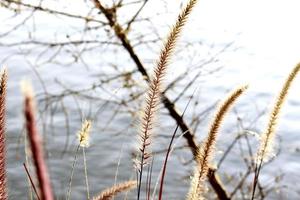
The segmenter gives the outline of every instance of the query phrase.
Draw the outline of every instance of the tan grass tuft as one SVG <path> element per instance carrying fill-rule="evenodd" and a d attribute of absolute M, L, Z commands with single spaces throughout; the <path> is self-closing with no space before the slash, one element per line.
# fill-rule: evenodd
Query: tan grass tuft
<path fill-rule="evenodd" d="M 121 192 L 130 190 L 136 187 L 137 183 L 138 182 L 134 181 L 130 180 L 130 181 L 125 182 L 114 186 L 110 188 L 106 189 L 103 191 L 97 196 L 92 199 L 94 200 L 111 200 L 113 197 L 114 196 Z"/>
<path fill-rule="evenodd" d="M 7 79 L 7 70 L 4 68 L 1 72 L 0 92 L 0 199 L 4 200 L 8 199 L 7 191 L 7 187 L 6 168 L 6 155 L 5 132 L 6 132 L 5 128 L 6 103 L 6 99 Z"/>
<path fill-rule="evenodd" d="M 198 193 L 200 192 L 203 193 L 204 189 L 204 182 L 206 179 L 209 169 L 209 164 L 214 154 L 214 151 L 219 130 L 225 116 L 229 109 L 234 103 L 248 87 L 249 86 L 241 86 L 234 90 L 225 100 L 221 105 L 218 110 L 211 126 L 207 138 L 203 142 L 200 147 L 196 158 L 197 164 L 197 169 L 195 174 L 192 182 L 190 191 L 188 195 L 188 200 L 192 200 L 196 198 L 201 199 L 203 195 Z M 194 178 L 198 176 L 198 180 L 194 180 Z M 197 187 L 194 186 L 197 181 Z M 196 191 L 198 194 L 194 194 Z"/>

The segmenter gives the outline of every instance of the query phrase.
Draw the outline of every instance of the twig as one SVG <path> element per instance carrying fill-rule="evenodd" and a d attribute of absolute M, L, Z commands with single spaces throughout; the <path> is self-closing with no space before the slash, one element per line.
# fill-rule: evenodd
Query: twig
<path fill-rule="evenodd" d="M 29 171 L 25 163 L 23 163 L 24 168 L 29 179 L 31 183 L 32 187 L 33 188 L 37 198 L 39 199 L 37 200 L 40 200 L 40 198 L 37 191 L 36 187 L 33 181 Z"/>

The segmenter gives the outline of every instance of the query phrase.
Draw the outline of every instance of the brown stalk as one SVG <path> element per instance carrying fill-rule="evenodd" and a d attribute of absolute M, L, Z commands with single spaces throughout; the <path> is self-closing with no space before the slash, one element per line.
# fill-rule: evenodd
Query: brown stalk
<path fill-rule="evenodd" d="M 136 187 L 137 183 L 136 181 L 130 181 L 132 180 L 125 182 L 114 186 L 110 188 L 106 189 L 103 191 L 97 196 L 92 199 L 94 200 L 110 200 L 116 195 L 121 192 L 130 190 Z"/>
<path fill-rule="evenodd" d="M 273 110 L 271 111 L 269 120 L 266 131 L 262 134 L 259 149 L 257 153 L 256 160 L 255 173 L 254 177 L 252 195 L 252 199 L 254 199 L 255 192 L 257 183 L 258 183 L 258 177 L 260 173 L 263 162 L 268 160 L 273 151 L 273 144 L 275 136 L 275 129 L 277 125 L 279 116 L 282 106 L 286 99 L 288 94 L 289 88 L 290 88 L 293 81 L 300 70 L 300 63 L 298 63 L 293 69 L 289 75 L 283 86 L 275 103 Z"/>
<path fill-rule="evenodd" d="M 0 199 L 7 200 L 8 198 L 7 191 L 7 187 L 6 168 L 6 153 L 5 134 L 5 125 L 6 101 L 7 78 L 7 71 L 8 70 L 4 69 L 1 74 L 0 93 Z"/>
<path fill-rule="evenodd" d="M 249 86 L 241 86 L 233 91 L 224 101 L 219 108 L 216 114 L 212 124 L 209 131 L 207 138 L 204 140 L 199 149 L 197 158 L 196 160 L 198 165 L 193 179 L 191 189 L 188 195 L 188 199 L 191 200 L 197 199 L 201 199 L 204 191 L 204 187 L 203 185 L 209 173 L 209 164 L 213 157 L 217 138 L 222 123 L 225 116 L 228 112 L 230 108 L 234 103 Z"/>
<path fill-rule="evenodd" d="M 29 85 L 24 89 L 25 101 L 25 107 L 24 111 L 26 123 L 26 127 L 28 134 L 31 146 L 31 150 L 38 180 L 40 189 L 40 196 L 42 200 L 54 200 L 53 196 L 52 189 L 50 181 L 46 164 L 43 156 L 43 152 L 41 140 L 36 126 L 35 117 L 34 110 L 35 112 L 33 94 L 32 90 Z"/>

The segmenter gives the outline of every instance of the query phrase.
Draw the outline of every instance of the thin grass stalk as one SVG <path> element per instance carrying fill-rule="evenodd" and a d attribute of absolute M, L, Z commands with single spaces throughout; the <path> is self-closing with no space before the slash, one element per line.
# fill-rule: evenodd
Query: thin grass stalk
<path fill-rule="evenodd" d="M 151 188 L 152 178 L 153 172 L 152 174 L 153 170 L 154 156 L 152 156 L 152 158 L 150 168 L 150 172 L 149 176 L 150 174 L 149 180 L 147 184 L 148 185 L 147 196 L 147 200 L 150 200 Z"/>
<path fill-rule="evenodd" d="M 150 172 L 150 165 L 147 165 L 147 169 L 146 184 L 146 188 L 145 192 L 146 196 L 145 194 L 146 197 L 146 200 L 148 200 L 149 186 Z"/>
<path fill-rule="evenodd" d="M 65 199 L 70 200 L 72 188 L 72 183 L 74 174 L 75 166 L 77 161 L 78 153 L 80 146 L 80 144 L 79 144 L 76 149 L 74 159 L 72 164 L 71 173 L 69 181 L 69 184 L 67 194 L 67 198 Z"/>
<path fill-rule="evenodd" d="M 92 199 L 95 200 L 110 200 L 116 195 L 121 192 L 127 191 L 132 189 L 136 187 L 137 183 L 138 182 L 130 180 L 123 183 L 121 183 L 110 188 L 108 188 L 103 191 L 97 196 Z"/>
<path fill-rule="evenodd" d="M 8 200 L 7 190 L 7 186 L 6 167 L 6 141 L 5 136 L 6 132 L 5 127 L 6 119 L 5 114 L 6 116 L 6 100 L 7 80 L 7 71 L 5 68 L 1 73 L 0 93 L 0 198 L 4 200 Z"/>
<path fill-rule="evenodd" d="M 180 140 L 181 142 L 181 138 L 185 136 L 184 135 L 189 131 L 187 131 L 182 133 L 176 138 L 177 139 L 173 142 L 174 144 L 171 149 L 170 154 L 171 155 L 177 145 Z M 160 180 L 161 179 L 157 178 L 152 192 L 151 199 L 154 200 L 155 198 L 156 193 L 158 186 L 159 184 L 160 186 Z M 161 177 L 163 169 L 162 167 L 158 175 L 158 177 Z"/>
<path fill-rule="evenodd" d="M 78 153 L 81 146 L 83 149 L 84 165 L 86 186 L 87 188 L 87 195 L 89 200 L 89 189 L 87 173 L 86 160 L 84 149 L 85 147 L 86 149 L 89 145 L 90 133 L 91 126 L 91 122 L 90 120 L 86 120 L 82 123 L 81 128 L 77 135 L 79 145 L 78 143 L 78 145 L 76 149 L 74 159 L 72 164 L 71 173 L 69 181 L 69 185 L 67 193 L 67 200 L 69 200 L 71 196 L 72 186 L 72 182 L 74 174 L 75 166 L 77 161 Z"/>
<path fill-rule="evenodd" d="M 279 117 L 283 104 L 285 101 L 292 83 L 296 77 L 300 70 L 300 63 L 298 63 L 293 69 L 290 73 L 283 86 L 281 90 L 269 117 L 269 121 L 266 130 L 262 135 L 261 137 L 260 144 L 256 157 L 256 162 L 254 176 L 252 195 L 251 199 L 253 200 L 254 198 L 256 187 L 263 162 L 267 161 L 270 157 L 272 154 L 273 150 L 273 146 L 275 135 L 276 134 L 275 130 L 277 126 Z"/>
<path fill-rule="evenodd" d="M 196 159 L 197 163 L 197 168 L 194 175 L 189 193 L 188 194 L 188 200 L 196 200 L 203 199 L 204 187 L 204 183 L 207 177 L 209 170 L 209 164 L 213 157 L 217 138 L 219 130 L 221 126 L 225 116 L 228 112 L 231 107 L 235 102 L 248 87 L 249 86 L 241 86 L 234 90 L 224 101 L 219 108 L 211 125 L 207 138 L 203 142 L 198 150 L 198 154 Z"/>
<path fill-rule="evenodd" d="M 140 148 L 141 154 L 139 172 L 140 172 L 139 177 L 138 186 L 137 199 L 140 199 L 140 194 L 142 182 L 143 170 L 144 165 L 146 164 L 151 154 L 149 150 L 149 146 L 151 143 L 151 134 L 152 126 L 154 122 L 154 117 L 158 106 L 162 80 L 166 73 L 166 69 L 168 65 L 170 59 L 175 49 L 176 42 L 179 37 L 183 27 L 186 23 L 187 19 L 191 12 L 197 1 L 198 0 L 190 0 L 187 5 L 182 11 L 178 17 L 176 23 L 171 30 L 169 34 L 162 50 L 154 72 L 154 75 L 150 83 L 149 88 L 146 99 L 146 105 L 143 111 L 143 115 L 141 121 L 141 133 L 140 131 L 141 144 Z"/>
<path fill-rule="evenodd" d="M 161 177 L 159 193 L 159 200 L 162 200 L 163 189 L 165 174 L 166 174 L 167 164 L 171 151 L 174 139 L 175 139 L 176 134 L 179 127 L 178 123 L 173 133 L 170 141 L 169 144 L 166 155 L 163 165 L 163 168 Z M 186 111 L 194 95 L 196 90 L 194 92 L 189 99 L 189 100 L 181 116 L 181 118 L 183 118 Z"/>
<path fill-rule="evenodd" d="M 90 200 L 89 184 L 88 179 L 87 164 L 86 160 L 85 147 L 82 147 L 83 154 L 84 164 L 85 179 L 86 185 L 87 199 Z"/>
<path fill-rule="evenodd" d="M 52 189 L 49 176 L 48 171 L 43 155 L 42 143 L 36 126 L 35 117 L 34 111 L 35 111 L 33 95 L 33 91 L 29 85 L 26 85 L 24 89 L 25 101 L 25 109 L 24 111 L 26 123 L 26 127 L 28 134 L 31 146 L 31 150 L 38 180 L 40 189 L 40 196 L 42 200 L 54 200 L 53 196 Z"/>
<path fill-rule="evenodd" d="M 33 181 L 30 173 L 25 163 L 23 163 L 24 168 L 28 178 L 30 182 L 36 196 L 38 200 L 40 200 L 40 198 L 38 194 L 38 192 L 35 185 Z"/>

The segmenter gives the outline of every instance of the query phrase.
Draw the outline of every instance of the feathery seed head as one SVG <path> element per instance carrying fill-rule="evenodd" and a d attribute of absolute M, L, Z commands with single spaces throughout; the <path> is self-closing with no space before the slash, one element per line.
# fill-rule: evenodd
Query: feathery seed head
<path fill-rule="evenodd" d="M 247 85 L 245 86 L 241 86 L 234 90 L 223 102 L 219 108 L 216 114 L 211 126 L 207 137 L 201 144 L 198 148 L 196 156 L 197 168 L 198 171 L 195 172 L 193 180 L 191 184 L 190 191 L 188 196 L 188 200 L 203 199 L 203 193 L 205 193 L 205 188 L 204 184 L 208 174 L 210 166 L 210 162 L 214 155 L 214 151 L 219 130 L 225 116 L 228 112 L 230 108 L 238 98 L 248 87 Z M 196 177 L 199 180 L 195 180 Z"/>
<path fill-rule="evenodd" d="M 289 88 L 290 88 L 293 81 L 300 70 L 300 63 L 298 63 L 293 69 L 286 80 L 278 96 L 272 111 L 271 112 L 268 124 L 266 131 L 262 134 L 261 139 L 260 146 L 256 156 L 257 156 L 256 161 L 260 163 L 261 162 L 265 162 L 273 156 L 273 146 L 274 142 L 276 125 L 277 125 L 280 112 L 283 104 L 288 94 Z"/>
<path fill-rule="evenodd" d="M 7 83 L 7 69 L 8 68 L 4 67 L 1 69 L 0 76 L 1 74 L 1 78 L 0 93 L 2 96 L 3 92 L 5 92 L 5 88 Z"/>
<path fill-rule="evenodd" d="M 6 165 L 6 130 L 5 126 L 6 120 L 5 121 L 6 115 L 6 96 L 7 72 L 6 68 L 2 68 L 0 76 L 1 76 L 0 91 L 0 197 L 5 200 L 8 199 L 7 190 Z"/>
<path fill-rule="evenodd" d="M 103 191 L 97 196 L 92 199 L 94 200 L 110 200 L 116 195 L 121 192 L 130 190 L 136 187 L 137 183 L 138 182 L 134 181 L 130 180 L 131 181 L 127 181 L 114 186 L 110 188 L 108 188 Z"/>
<path fill-rule="evenodd" d="M 79 131 L 78 136 L 79 145 L 82 147 L 88 147 L 89 145 L 90 132 L 91 126 L 91 121 L 89 120 L 85 120 L 82 124 L 81 130 Z"/>

